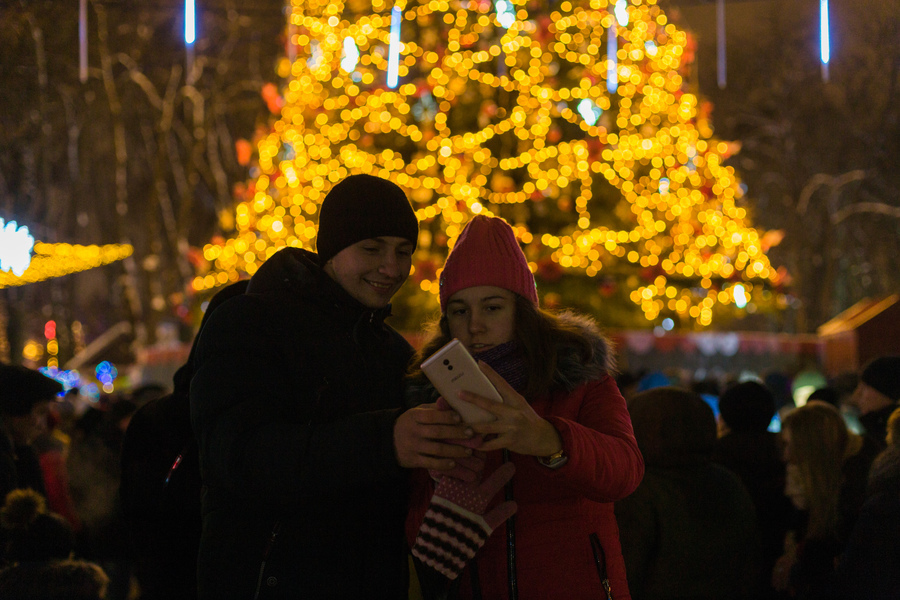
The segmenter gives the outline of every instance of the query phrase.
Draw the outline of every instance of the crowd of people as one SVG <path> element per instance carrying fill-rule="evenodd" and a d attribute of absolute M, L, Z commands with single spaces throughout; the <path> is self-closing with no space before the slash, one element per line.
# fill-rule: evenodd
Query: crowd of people
<path fill-rule="evenodd" d="M 876 357 L 853 375 L 853 385 L 823 386 L 804 402 L 785 401 L 766 379 L 694 382 L 619 372 L 614 349 L 593 320 L 583 315 L 542 310 L 533 275 L 510 225 L 497 217 L 475 216 L 459 235 L 440 273 L 440 313 L 418 351 L 388 324 L 393 296 L 406 281 L 420 234 L 415 214 L 401 188 L 378 176 L 353 175 L 332 187 L 321 206 L 316 252 L 294 248 L 279 250 L 248 280 L 224 288 L 210 302 L 186 364 L 176 373 L 171 390 L 151 386 L 84 404 L 55 381 L 23 366 L 0 367 L 0 599 L 209 600 L 284 598 L 451 599 L 817 600 L 900 599 L 900 356 Z M 486 419 L 466 423 L 419 368 L 423 361 L 453 338 L 462 343 L 503 399 L 499 402 L 464 391 L 455 399 L 481 408 Z"/>

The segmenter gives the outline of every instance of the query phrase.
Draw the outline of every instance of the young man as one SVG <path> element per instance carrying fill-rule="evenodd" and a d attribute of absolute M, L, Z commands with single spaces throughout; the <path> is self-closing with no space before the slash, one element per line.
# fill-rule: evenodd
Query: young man
<path fill-rule="evenodd" d="M 390 313 L 390 300 L 407 279 L 418 235 L 417 219 L 403 192 L 393 183 L 366 174 L 347 177 L 330 191 L 321 207 L 316 254 L 289 247 L 273 255 L 252 278 L 246 293 L 224 303 L 212 314 L 197 343 L 196 372 L 191 382 L 191 419 L 198 441 L 204 487 L 203 528 L 198 568 L 201 599 L 258 598 L 405 598 L 407 594 L 407 560 L 403 529 L 406 507 L 405 468 L 422 467 L 449 471 L 469 450 L 443 440 L 463 439 L 471 434 L 452 412 L 422 407 L 403 412 L 403 377 L 413 351 L 405 340 L 383 321 Z"/>

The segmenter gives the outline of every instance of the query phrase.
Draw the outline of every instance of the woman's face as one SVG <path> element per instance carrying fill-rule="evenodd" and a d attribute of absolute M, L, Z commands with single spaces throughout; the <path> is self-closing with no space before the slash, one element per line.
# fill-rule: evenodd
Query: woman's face
<path fill-rule="evenodd" d="M 447 322 L 451 336 L 458 339 L 473 355 L 513 340 L 515 332 L 515 294 L 505 289 L 493 286 L 475 286 L 458 291 L 448 300 L 446 312 Z"/>

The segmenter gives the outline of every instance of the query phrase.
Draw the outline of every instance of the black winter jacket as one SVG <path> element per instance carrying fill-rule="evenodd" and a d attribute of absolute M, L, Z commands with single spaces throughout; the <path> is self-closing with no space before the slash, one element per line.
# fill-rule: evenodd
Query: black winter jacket
<path fill-rule="evenodd" d="M 402 379 L 413 350 L 401 336 L 383 322 L 391 309 L 372 310 L 357 302 L 319 268 L 314 253 L 288 247 L 272 256 L 252 278 L 247 293 L 223 303 L 211 316 L 198 341 L 196 373 L 191 382 L 191 419 L 199 447 L 203 484 L 203 530 L 198 568 L 201 599 L 304 598 L 406 598 L 407 562 L 403 531 L 407 495 L 405 471 L 398 466 L 393 445 L 393 427 L 402 407 Z"/>

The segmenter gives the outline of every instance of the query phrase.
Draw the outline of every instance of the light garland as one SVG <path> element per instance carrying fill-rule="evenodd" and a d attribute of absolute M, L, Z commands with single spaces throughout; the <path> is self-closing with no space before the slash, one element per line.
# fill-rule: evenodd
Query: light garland
<path fill-rule="evenodd" d="M 555 10 L 517 0 L 502 10 L 487 0 L 434 0 L 411 7 L 374 0 L 364 14 L 356 4 L 315 0 L 293 0 L 291 19 L 296 60 L 282 62 L 278 74 L 288 79 L 279 121 L 257 144 L 259 173 L 235 213 L 236 237 L 202 250 L 213 269 L 193 280 L 193 290 L 204 291 L 253 273 L 271 255 L 284 246 L 314 248 L 318 207 L 331 186 L 354 172 L 386 176 L 406 190 L 423 225 L 419 246 L 420 256 L 442 256 L 473 214 L 501 214 L 511 221 L 534 270 L 545 256 L 565 270 L 593 276 L 617 262 L 653 273 L 648 284 L 636 287 L 630 296 L 651 322 L 667 311 L 709 326 L 715 305 L 734 305 L 735 297 L 752 297 L 778 278 L 765 255 L 760 233 L 749 225 L 747 211 L 738 205 L 743 193 L 732 167 L 723 165 L 730 145 L 711 139 L 708 125 L 698 117 L 698 98 L 684 91 L 681 69 L 688 39 L 652 0 L 611 3 L 607 0 L 562 1 Z M 524 224 L 528 207 L 554 201 L 571 215 L 568 224 L 553 231 L 532 231 Z M 395 89 L 388 89 L 392 14 L 401 10 L 404 22 Z M 352 74 L 341 68 L 348 37 L 360 53 Z M 601 190 L 614 190 L 622 199 L 614 213 L 593 196 Z M 437 295 L 437 272 L 419 281 L 422 289 Z M 478 117 L 466 121 L 463 106 Z"/>
<path fill-rule="evenodd" d="M 29 266 L 21 275 L 0 271 L 0 288 L 13 287 L 33 283 L 90 269 L 124 259 L 133 253 L 133 247 L 126 244 L 118 244 L 82 246 L 61 243 L 55 244 L 35 242 Z"/>

